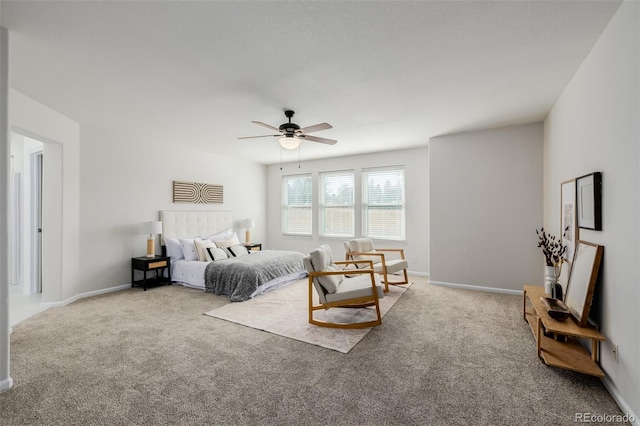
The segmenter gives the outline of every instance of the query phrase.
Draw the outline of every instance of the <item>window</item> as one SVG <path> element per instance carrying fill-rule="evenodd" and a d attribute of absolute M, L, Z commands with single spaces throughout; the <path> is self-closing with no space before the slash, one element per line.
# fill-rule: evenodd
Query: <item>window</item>
<path fill-rule="evenodd" d="M 321 236 L 330 237 L 354 237 L 354 171 L 339 171 L 333 172 L 320 173 L 319 208 L 320 230 L 319 232 Z"/>
<path fill-rule="evenodd" d="M 312 178 L 310 173 L 306 175 L 283 176 L 283 234 L 296 235 L 311 235 L 312 231 Z"/>
<path fill-rule="evenodd" d="M 363 227 L 363 236 L 382 239 L 405 240 L 405 189 L 404 168 L 399 166 L 381 168 L 363 169 L 362 189 Z"/>

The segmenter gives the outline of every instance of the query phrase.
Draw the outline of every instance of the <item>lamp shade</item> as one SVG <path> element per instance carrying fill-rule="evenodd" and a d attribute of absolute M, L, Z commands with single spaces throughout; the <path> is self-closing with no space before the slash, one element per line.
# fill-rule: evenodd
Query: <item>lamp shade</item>
<path fill-rule="evenodd" d="M 293 137 L 286 137 L 279 139 L 279 142 L 282 147 L 286 149 L 295 149 L 300 145 L 301 141 L 300 139 Z"/>
<path fill-rule="evenodd" d="M 250 228 L 255 228 L 255 220 L 253 219 L 244 219 L 241 223 L 241 227 L 249 229 Z"/>
<path fill-rule="evenodd" d="M 147 234 L 151 235 L 156 234 L 161 234 L 162 232 L 162 222 L 158 221 L 150 221 L 146 222 L 142 222 L 141 225 L 141 233 L 143 234 Z"/>

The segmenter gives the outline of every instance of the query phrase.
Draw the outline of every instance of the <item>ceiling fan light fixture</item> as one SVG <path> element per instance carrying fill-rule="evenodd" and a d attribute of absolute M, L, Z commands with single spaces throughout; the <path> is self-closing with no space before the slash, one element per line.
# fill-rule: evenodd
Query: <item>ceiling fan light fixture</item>
<path fill-rule="evenodd" d="M 337 144 L 336 140 L 309 135 L 311 133 L 330 129 L 334 128 L 330 124 L 325 122 L 301 128 L 298 124 L 290 122 L 294 114 L 293 110 L 286 110 L 285 115 L 288 119 L 288 123 L 284 123 L 277 127 L 258 121 L 252 121 L 252 123 L 265 127 L 277 133 L 273 134 L 254 136 L 241 137 L 237 139 L 248 139 L 268 137 L 279 137 L 279 143 L 283 149 L 292 150 L 299 148 L 302 140 L 330 145 Z"/>
<path fill-rule="evenodd" d="M 288 136 L 283 138 L 279 139 L 279 142 L 282 147 L 282 148 L 292 150 L 298 148 L 301 142 L 301 140 L 297 138 Z"/>

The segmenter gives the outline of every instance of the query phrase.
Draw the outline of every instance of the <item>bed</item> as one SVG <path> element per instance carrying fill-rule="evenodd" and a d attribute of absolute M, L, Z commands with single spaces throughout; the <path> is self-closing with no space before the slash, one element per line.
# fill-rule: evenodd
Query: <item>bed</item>
<path fill-rule="evenodd" d="M 303 263 L 304 254 L 294 251 L 272 250 L 262 250 L 243 255 L 239 252 L 237 258 L 232 255 L 212 261 L 198 261 L 197 246 L 195 257 L 192 251 L 196 241 L 202 242 L 217 235 L 224 235 L 233 230 L 233 216 L 231 211 L 198 211 L 164 210 L 159 213 L 163 226 L 163 232 L 161 240 L 164 252 L 171 257 L 171 281 L 177 284 L 202 289 L 208 292 L 229 297 L 232 302 L 243 301 L 257 296 L 267 291 L 284 286 L 305 277 L 307 273 Z M 177 240 L 181 245 L 182 249 L 174 247 Z M 232 250 L 225 249 L 226 253 L 232 253 Z"/>

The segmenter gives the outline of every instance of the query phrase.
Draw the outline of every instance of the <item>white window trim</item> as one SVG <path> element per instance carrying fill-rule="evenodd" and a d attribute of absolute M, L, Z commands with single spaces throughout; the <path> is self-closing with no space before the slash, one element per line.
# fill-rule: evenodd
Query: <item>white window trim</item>
<path fill-rule="evenodd" d="M 355 235 L 355 215 L 356 217 L 355 206 L 356 192 L 357 190 L 355 180 L 355 170 L 339 170 L 337 171 L 318 172 L 318 208 L 317 208 L 319 224 L 318 225 L 318 233 L 320 238 L 353 238 Z M 324 178 L 332 176 L 350 176 L 353 190 L 352 199 L 350 204 L 340 205 L 330 205 L 336 207 L 349 209 L 351 212 L 351 223 L 350 227 L 351 232 L 348 234 L 328 234 L 324 232 L 325 209 L 328 205 L 325 203 Z"/>
<path fill-rule="evenodd" d="M 313 233 L 313 219 L 314 215 L 313 196 L 313 177 L 311 173 L 306 174 L 288 175 L 282 176 L 281 187 L 282 194 L 281 223 L 281 232 L 282 236 L 310 237 Z M 289 180 L 295 178 L 308 178 L 311 182 L 310 188 L 311 192 L 308 204 L 300 205 L 288 205 L 287 198 L 288 193 L 287 189 Z M 309 209 L 311 213 L 309 224 L 309 232 L 292 232 L 287 229 L 288 225 L 287 218 L 288 220 L 288 211 L 292 208 Z"/>
<path fill-rule="evenodd" d="M 363 168 L 361 172 L 362 175 L 360 189 L 362 202 L 361 209 L 362 214 L 361 217 L 362 222 L 361 227 L 362 236 L 370 238 L 377 241 L 406 241 L 406 180 L 405 167 L 401 165 L 396 166 L 387 166 L 381 167 Z M 402 195 L 402 199 L 400 204 L 381 204 L 379 205 L 395 206 L 399 206 L 402 212 L 401 223 L 401 235 L 397 237 L 389 236 L 375 236 L 369 235 L 368 229 L 367 216 L 370 204 L 367 201 L 368 192 L 367 189 L 368 181 L 367 177 L 369 173 L 380 171 L 378 172 L 389 171 L 401 171 L 402 171 L 403 180 Z"/>

